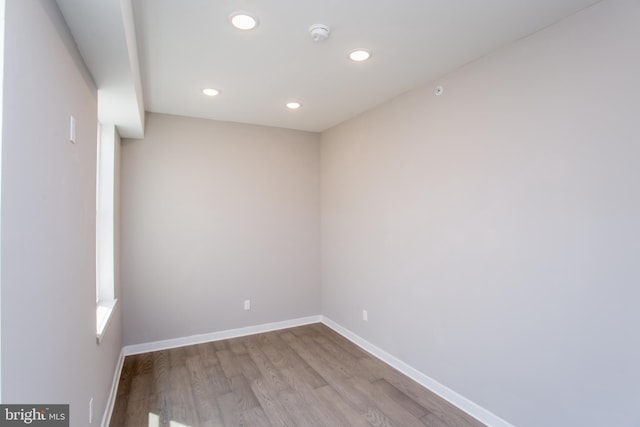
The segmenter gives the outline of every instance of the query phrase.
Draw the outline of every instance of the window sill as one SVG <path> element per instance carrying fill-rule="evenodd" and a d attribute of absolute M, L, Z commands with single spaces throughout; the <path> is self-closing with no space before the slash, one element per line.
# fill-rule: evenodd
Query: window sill
<path fill-rule="evenodd" d="M 99 301 L 96 310 L 96 340 L 97 344 L 100 344 L 105 334 L 111 319 L 117 303 L 117 299 L 109 301 Z"/>

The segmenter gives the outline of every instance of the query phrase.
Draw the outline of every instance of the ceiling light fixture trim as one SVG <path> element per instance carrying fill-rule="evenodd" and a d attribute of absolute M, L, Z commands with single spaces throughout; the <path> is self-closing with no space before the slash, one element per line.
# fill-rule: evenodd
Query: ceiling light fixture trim
<path fill-rule="evenodd" d="M 206 95 L 210 97 L 213 97 L 219 95 L 220 92 L 216 89 L 210 88 L 206 88 L 201 92 Z"/>
<path fill-rule="evenodd" d="M 258 20 L 254 16 L 247 12 L 242 11 L 238 11 L 230 15 L 230 21 L 233 26 L 238 29 L 243 30 L 252 30 L 258 26 Z"/>
<path fill-rule="evenodd" d="M 372 55 L 371 52 L 365 49 L 356 49 L 349 52 L 349 57 L 352 61 L 357 62 L 362 62 L 367 60 L 371 58 Z"/>

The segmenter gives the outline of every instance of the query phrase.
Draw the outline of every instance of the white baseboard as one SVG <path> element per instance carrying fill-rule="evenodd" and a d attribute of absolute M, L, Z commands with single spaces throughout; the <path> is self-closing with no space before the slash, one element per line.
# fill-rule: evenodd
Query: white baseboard
<path fill-rule="evenodd" d="M 110 422 L 114 407 L 117 394 L 117 389 L 122 371 L 125 356 L 174 348 L 183 346 L 203 343 L 239 337 L 310 324 L 321 322 L 322 316 L 317 315 L 308 317 L 241 328 L 185 337 L 126 346 L 122 348 L 115 371 L 112 385 L 103 417 L 101 427 L 108 427 Z"/>
<path fill-rule="evenodd" d="M 124 349 L 122 349 L 120 353 L 119 357 L 114 374 L 112 385 L 108 398 L 106 407 L 103 416 L 101 427 L 107 427 L 109 426 L 114 407 L 117 394 L 117 390 L 125 358 Z"/>
<path fill-rule="evenodd" d="M 321 322 L 347 339 L 396 369 L 466 413 L 490 427 L 515 427 L 496 415 L 459 394 L 402 361 L 333 321 L 325 316 L 321 316 Z"/>
<path fill-rule="evenodd" d="M 258 325 L 204 334 L 139 344 L 126 346 L 122 349 L 125 355 L 130 355 L 162 350 L 191 345 L 245 336 L 309 324 L 321 322 L 322 316 L 318 315 L 308 317 Z"/>
<path fill-rule="evenodd" d="M 476 419 L 490 427 L 515 427 L 496 415 L 447 387 L 350 331 L 325 316 L 318 315 L 308 317 L 210 333 L 133 345 L 123 347 L 116 369 L 112 386 L 102 422 L 102 427 L 108 427 L 111 417 L 117 393 L 117 388 L 125 356 L 174 348 L 184 346 L 240 337 L 321 322 L 347 339 L 396 369 Z"/>

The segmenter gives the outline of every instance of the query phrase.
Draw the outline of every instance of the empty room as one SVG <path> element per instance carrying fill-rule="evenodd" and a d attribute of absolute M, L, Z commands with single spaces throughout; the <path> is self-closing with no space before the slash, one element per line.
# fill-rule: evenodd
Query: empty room
<path fill-rule="evenodd" d="M 199 427 L 223 426 L 640 427 L 640 0 L 394 0 L 0 0 L 0 161 L 0 425 Z"/>

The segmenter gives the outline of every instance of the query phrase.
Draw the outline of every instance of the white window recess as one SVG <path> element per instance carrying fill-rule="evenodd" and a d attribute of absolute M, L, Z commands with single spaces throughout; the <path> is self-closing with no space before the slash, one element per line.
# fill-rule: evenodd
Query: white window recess
<path fill-rule="evenodd" d="M 96 332 L 97 342 L 100 344 L 116 306 L 117 300 L 115 294 L 114 232 L 115 182 L 115 151 L 116 131 L 114 125 L 105 125 L 99 124 L 98 129 L 97 177 L 96 254 Z"/>

